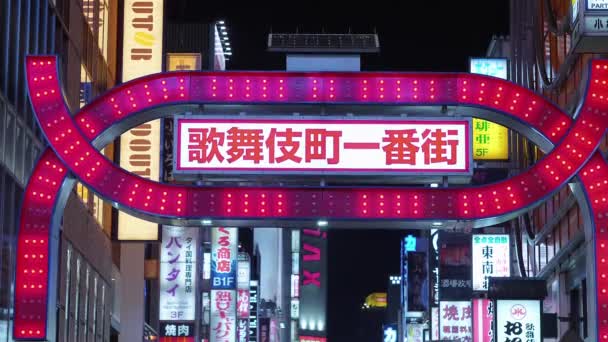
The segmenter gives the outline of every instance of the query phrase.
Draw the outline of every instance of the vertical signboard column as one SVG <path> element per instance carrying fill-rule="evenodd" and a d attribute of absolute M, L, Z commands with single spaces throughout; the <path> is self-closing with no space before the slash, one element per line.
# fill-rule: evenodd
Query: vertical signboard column
<path fill-rule="evenodd" d="M 163 0 L 138 1 L 134 0 L 124 0 L 124 24 L 122 70 L 122 83 L 133 79 L 162 71 L 163 10 Z M 123 134 L 120 141 L 120 166 L 125 169 L 147 179 L 158 181 L 160 174 L 160 120 L 153 121 L 143 124 Z M 120 211 L 118 218 L 118 240 L 158 240 L 158 224 L 135 218 Z"/>
<path fill-rule="evenodd" d="M 211 323 L 210 342 L 236 342 L 237 318 L 236 320 L 237 286 L 237 260 L 238 232 L 237 228 L 216 227 L 212 229 L 211 276 L 211 310 L 210 319 Z"/>
<path fill-rule="evenodd" d="M 194 326 L 196 307 L 196 268 L 199 228 L 163 226 L 160 262 L 160 288 L 159 311 L 159 320 L 164 329 L 159 332 L 160 340 L 175 337 L 194 338 Z"/>
<path fill-rule="evenodd" d="M 327 261 L 326 257 L 327 245 L 327 239 L 326 232 L 316 229 L 303 229 L 301 235 L 301 275 L 300 298 L 300 342 L 310 336 L 319 337 L 325 337 L 326 311 L 327 275 Z"/>
<path fill-rule="evenodd" d="M 258 280 L 250 280 L 250 294 L 249 317 L 249 331 L 248 336 L 249 342 L 257 342 L 258 328 Z"/>
<path fill-rule="evenodd" d="M 250 305 L 250 275 L 251 271 L 249 254 L 244 253 L 238 253 L 238 260 L 237 285 L 238 294 L 237 307 L 238 326 L 237 341 L 240 342 L 247 342 L 248 340 Z"/>

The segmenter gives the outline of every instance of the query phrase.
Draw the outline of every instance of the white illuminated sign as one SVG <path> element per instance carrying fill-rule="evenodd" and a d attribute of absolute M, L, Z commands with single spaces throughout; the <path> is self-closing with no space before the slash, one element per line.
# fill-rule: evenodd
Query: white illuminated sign
<path fill-rule="evenodd" d="M 471 168 L 470 120 L 408 120 L 394 121 L 372 120 L 279 120 L 257 119 L 239 120 L 194 118 L 190 116 L 176 118 L 176 150 L 175 171 L 185 173 L 260 172 L 335 173 L 354 172 L 368 174 L 394 172 L 467 174 Z"/>
<path fill-rule="evenodd" d="M 473 291 L 487 291 L 488 287 L 488 277 L 510 277 L 510 252 L 509 235 L 503 234 L 496 235 L 482 234 L 477 234 L 472 236 L 472 267 Z"/>
<path fill-rule="evenodd" d="M 237 336 L 236 313 L 237 292 L 234 290 L 211 290 L 211 312 L 210 316 L 211 326 L 215 328 L 210 330 L 210 342 L 214 342 L 235 341 Z"/>
<path fill-rule="evenodd" d="M 608 0 L 586 0 L 587 6 L 587 10 L 608 10 Z"/>
<path fill-rule="evenodd" d="M 299 297 L 300 295 L 300 276 L 296 274 L 292 274 L 291 277 L 291 297 L 294 298 Z"/>
<path fill-rule="evenodd" d="M 472 341 L 472 307 L 470 301 L 441 301 L 439 309 L 439 334 L 441 340 Z"/>
<path fill-rule="evenodd" d="M 506 58 L 470 58 L 470 73 L 481 74 L 491 76 L 503 79 L 507 79 L 508 76 L 507 71 L 507 63 L 508 63 Z"/>
<path fill-rule="evenodd" d="M 250 262 L 248 261 L 240 260 L 238 261 L 237 282 L 237 287 L 240 289 L 247 289 L 249 288 L 250 276 Z"/>
<path fill-rule="evenodd" d="M 542 341 L 541 330 L 541 304 L 539 300 L 497 300 L 496 309 L 496 333 L 497 341 L 511 341 L 520 340 L 530 342 L 538 342 Z"/>
<path fill-rule="evenodd" d="M 292 298 L 291 301 L 291 318 L 294 319 L 298 319 L 299 317 L 299 299 L 295 298 Z"/>
<path fill-rule="evenodd" d="M 398 332 L 395 326 L 396 325 L 389 325 L 384 327 L 383 334 L 383 341 L 386 342 L 397 342 L 397 338 Z"/>
<path fill-rule="evenodd" d="M 150 74 L 162 71 L 163 11 L 163 0 L 140 1 L 136 0 L 125 0 L 124 5 L 122 73 L 122 81 L 124 82 Z M 143 124 L 123 134 L 120 143 L 120 166 L 126 170 L 153 181 L 159 181 L 160 171 L 160 120 L 156 120 Z M 118 217 L 118 229 L 117 234 L 119 240 L 158 240 L 158 224 L 133 217 L 119 210 Z"/>
<path fill-rule="evenodd" d="M 160 260 L 160 287 L 159 320 L 164 321 L 187 321 L 195 319 L 196 277 L 197 240 L 199 228 L 191 228 L 168 226 L 163 226 L 162 233 L 162 240 Z"/>
<path fill-rule="evenodd" d="M 210 279 L 211 273 L 211 253 L 207 252 L 205 252 L 203 258 L 203 279 L 208 280 L 206 279 Z"/>

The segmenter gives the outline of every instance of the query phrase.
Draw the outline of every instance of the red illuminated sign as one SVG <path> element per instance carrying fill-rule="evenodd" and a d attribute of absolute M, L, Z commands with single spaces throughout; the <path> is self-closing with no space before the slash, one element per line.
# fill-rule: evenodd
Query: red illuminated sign
<path fill-rule="evenodd" d="M 605 195 L 608 184 L 608 166 L 596 148 L 608 125 L 608 89 L 602 81 L 608 78 L 608 61 L 592 61 L 587 92 L 574 121 L 565 113 L 548 101 L 528 90 L 507 81 L 472 74 L 391 73 L 332 73 L 310 74 L 238 72 L 231 73 L 180 72 L 147 76 L 114 88 L 72 116 L 65 105 L 58 80 L 57 61 L 55 57 L 28 57 L 26 66 L 29 90 L 33 109 L 50 145 L 43 153 L 32 174 L 24 195 L 19 232 L 15 292 L 14 338 L 18 340 L 47 339 L 47 325 L 49 281 L 56 281 L 54 273 L 49 279 L 49 252 L 58 250 L 56 244 L 48 237 L 59 228 L 54 213 L 63 209 L 63 202 L 59 202 L 68 173 L 119 208 L 143 218 L 160 221 L 187 217 L 191 219 L 300 220 L 322 217 L 331 220 L 373 219 L 382 220 L 432 220 L 438 218 L 465 221 L 499 217 L 526 209 L 538 203 L 577 176 L 585 189 L 595 226 L 596 271 L 599 277 L 596 284 L 598 338 L 608 339 L 608 288 L 605 244 L 608 238 L 604 227 L 608 226 L 608 202 Z M 141 112 L 155 107 L 191 103 L 244 104 L 324 104 L 409 105 L 436 106 L 445 104 L 477 107 L 497 112 L 530 127 L 556 146 L 544 158 L 527 170 L 509 179 L 477 187 L 436 189 L 391 187 L 381 188 L 360 187 L 342 188 L 195 187 L 171 186 L 139 178 L 118 167 L 102 156 L 92 142 L 109 128 L 127 126 Z"/>
<path fill-rule="evenodd" d="M 271 171 L 283 173 L 380 173 L 391 172 L 401 175 L 413 173 L 465 174 L 471 172 L 471 161 L 470 120 L 464 120 L 328 120 L 229 119 L 209 119 L 189 116 L 176 118 L 176 146 L 175 171 L 180 172 L 246 172 L 265 173 Z"/>

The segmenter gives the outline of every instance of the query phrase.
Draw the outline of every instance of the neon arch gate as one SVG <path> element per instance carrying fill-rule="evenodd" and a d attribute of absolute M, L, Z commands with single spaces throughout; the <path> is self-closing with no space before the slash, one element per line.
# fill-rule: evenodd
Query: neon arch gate
<path fill-rule="evenodd" d="M 250 225 L 278 223 L 282 225 L 309 224 L 323 217 L 337 224 L 359 220 L 377 221 L 388 225 L 414 221 L 445 220 L 453 226 L 477 227 L 508 220 L 531 208 L 569 182 L 576 181 L 574 187 L 581 206 L 589 208 L 585 236 L 593 240 L 595 253 L 588 276 L 598 303 L 592 310 L 598 339 L 608 340 L 608 267 L 605 263 L 608 219 L 608 165 L 596 147 L 608 127 L 608 61 L 594 61 L 590 66 L 586 95 L 579 108 L 575 121 L 547 100 L 524 88 L 510 82 L 480 75 L 449 73 L 430 74 L 414 73 L 335 73 L 183 72 L 155 74 L 131 81 L 113 89 L 71 117 L 63 101 L 55 56 L 27 57 L 28 85 L 33 108 L 50 145 L 43 153 L 33 172 L 25 192 L 20 218 L 15 293 L 14 338 L 20 340 L 53 340 L 55 336 L 55 299 L 52 294 L 56 289 L 59 219 L 75 178 L 116 207 L 135 216 L 157 222 L 181 225 L 197 224 L 203 219 L 212 219 L 220 224 L 235 225 L 245 221 Z M 475 108 L 480 117 L 492 119 L 524 134 L 549 154 L 524 172 L 507 180 L 475 187 L 426 188 L 370 187 L 301 187 L 193 187 L 162 184 L 144 179 L 117 167 L 96 150 L 136 124 L 164 116 L 157 108 L 164 106 L 181 106 L 198 103 L 215 104 L 329 104 L 428 106 L 450 105 Z"/>

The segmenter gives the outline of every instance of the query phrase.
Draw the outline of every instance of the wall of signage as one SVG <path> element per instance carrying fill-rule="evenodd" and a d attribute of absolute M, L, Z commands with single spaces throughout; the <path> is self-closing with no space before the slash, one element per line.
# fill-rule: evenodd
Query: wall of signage
<path fill-rule="evenodd" d="M 237 228 L 218 227 L 212 228 L 211 235 L 211 302 L 210 319 L 211 325 L 210 338 L 210 342 L 236 341 L 237 336 L 238 321 L 237 312 L 238 293 L 237 288 L 238 248 L 238 232 Z"/>

